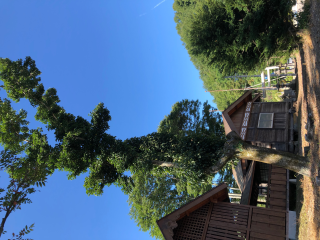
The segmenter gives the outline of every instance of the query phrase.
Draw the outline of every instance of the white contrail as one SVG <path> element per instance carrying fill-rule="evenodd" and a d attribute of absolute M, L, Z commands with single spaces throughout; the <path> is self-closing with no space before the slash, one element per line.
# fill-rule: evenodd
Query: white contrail
<path fill-rule="evenodd" d="M 153 9 L 154 9 L 160 5 L 167 0 L 164 0 L 162 1 L 156 5 Z"/>
<path fill-rule="evenodd" d="M 166 1 L 167 0 L 164 0 L 162 1 L 155 6 L 154 7 L 152 10 L 153 10 Z M 139 17 L 141 17 L 147 14 L 147 11 L 146 13 L 140 14 Z"/>

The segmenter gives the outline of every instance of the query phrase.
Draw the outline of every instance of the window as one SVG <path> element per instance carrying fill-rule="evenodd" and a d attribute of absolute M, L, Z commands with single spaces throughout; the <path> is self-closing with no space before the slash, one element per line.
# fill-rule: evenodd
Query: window
<path fill-rule="evenodd" d="M 272 128 L 273 126 L 273 120 L 274 114 L 272 113 L 260 113 L 258 124 L 258 128 Z"/>

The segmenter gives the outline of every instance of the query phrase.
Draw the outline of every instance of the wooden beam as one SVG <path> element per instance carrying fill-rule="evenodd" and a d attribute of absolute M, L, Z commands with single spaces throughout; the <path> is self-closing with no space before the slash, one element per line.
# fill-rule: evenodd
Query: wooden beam
<path fill-rule="evenodd" d="M 205 240 L 206 239 L 206 235 L 210 219 L 213 207 L 214 204 L 211 202 L 209 208 L 206 219 L 205 226 L 203 231 L 201 240 Z"/>
<path fill-rule="evenodd" d="M 249 236 L 251 226 L 252 214 L 252 210 L 253 212 L 252 206 L 250 206 L 249 213 L 249 215 L 247 225 L 247 232 L 246 239 L 250 239 Z"/>

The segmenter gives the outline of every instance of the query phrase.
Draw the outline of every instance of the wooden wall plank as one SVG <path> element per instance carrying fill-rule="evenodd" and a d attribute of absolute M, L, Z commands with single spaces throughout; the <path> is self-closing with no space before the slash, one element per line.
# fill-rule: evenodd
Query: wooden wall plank
<path fill-rule="evenodd" d="M 286 174 L 277 174 L 271 173 L 271 179 L 274 180 L 286 180 Z"/>
<path fill-rule="evenodd" d="M 210 201 L 209 208 L 207 214 L 205 225 L 203 231 L 201 240 L 205 240 L 205 238 L 207 231 L 210 219 L 212 213 L 213 205 L 215 205 L 211 202 Z"/>
<path fill-rule="evenodd" d="M 282 226 L 286 226 L 285 219 L 286 218 L 280 217 L 264 215 L 254 214 L 252 216 L 252 221 L 264 223 L 276 225 Z"/>
<path fill-rule="evenodd" d="M 216 233 L 216 232 L 220 232 L 230 234 L 232 236 L 238 236 L 245 237 L 246 235 L 246 231 L 238 232 L 240 231 L 234 231 L 234 230 L 232 231 L 225 229 L 213 227 L 209 227 L 211 228 L 208 228 L 208 234 L 213 235 L 217 234 Z"/>
<path fill-rule="evenodd" d="M 285 227 L 276 225 L 267 224 L 263 223 L 255 222 L 252 221 L 251 225 L 251 229 L 254 229 L 255 233 L 256 232 L 267 234 L 271 234 L 276 236 L 285 237 L 286 235 L 286 231 Z"/>
<path fill-rule="evenodd" d="M 286 217 L 286 211 L 265 211 L 265 209 L 263 208 L 261 209 L 253 209 L 254 214 L 255 213 L 267 215 L 272 216 L 276 216 L 284 218 Z"/>
<path fill-rule="evenodd" d="M 263 233 L 264 234 L 255 232 L 254 231 L 253 229 L 250 234 L 250 240 L 257 239 L 272 240 L 285 240 L 285 238 L 284 237 L 280 237 L 267 234 Z"/>

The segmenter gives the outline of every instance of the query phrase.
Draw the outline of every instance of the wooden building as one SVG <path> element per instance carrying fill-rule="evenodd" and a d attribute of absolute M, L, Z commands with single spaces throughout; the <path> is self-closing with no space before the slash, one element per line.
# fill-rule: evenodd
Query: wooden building
<path fill-rule="evenodd" d="M 222 184 L 202 195 L 180 208 L 164 217 L 157 222 L 166 240 L 179 240 L 243 239 L 270 239 L 274 240 L 295 239 L 295 215 L 289 211 L 289 171 L 273 165 L 241 159 L 232 171 L 242 193 L 240 204 L 230 203 L 226 184 Z M 293 129 L 292 102 L 268 103 L 260 102 L 260 95 L 253 95 L 252 91 L 248 91 L 222 113 L 226 135 L 233 130 L 245 141 L 258 146 L 286 151 L 293 151 Z M 259 194 L 266 195 L 265 207 L 257 207 Z"/>
<path fill-rule="evenodd" d="M 248 91 L 232 104 L 222 113 L 226 135 L 232 131 L 237 132 L 240 137 L 247 142 L 262 147 L 271 148 L 283 151 L 294 152 L 293 139 L 293 117 L 292 102 L 260 102 L 260 96 L 258 93 L 254 98 L 252 91 Z M 288 211 L 288 191 L 289 171 L 283 168 L 255 161 L 249 161 L 242 159 L 233 170 L 234 177 L 242 193 L 241 204 L 251 205 L 256 206 L 258 201 L 258 196 L 264 188 L 267 196 L 266 207 L 268 208 L 286 210 Z"/>
<path fill-rule="evenodd" d="M 221 184 L 171 213 L 157 221 L 157 223 L 163 235 L 166 240 L 209 240 L 218 239 L 222 240 L 237 239 L 256 239 L 285 240 L 287 235 L 287 215 L 286 211 L 267 208 L 262 208 L 253 206 L 230 203 L 226 184 Z"/>

